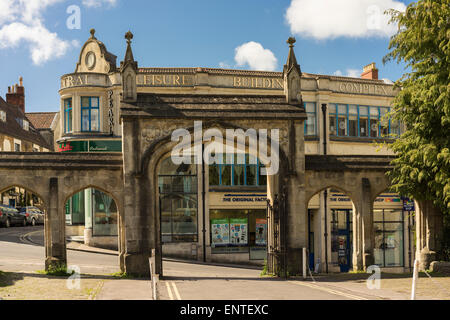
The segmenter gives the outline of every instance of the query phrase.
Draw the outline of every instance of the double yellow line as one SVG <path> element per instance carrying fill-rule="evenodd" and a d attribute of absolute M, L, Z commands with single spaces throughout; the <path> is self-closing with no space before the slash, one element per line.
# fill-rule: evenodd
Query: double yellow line
<path fill-rule="evenodd" d="M 343 292 L 317 285 L 312 283 L 297 281 L 289 281 L 289 282 L 297 285 L 304 286 L 315 289 L 319 290 L 336 295 L 343 296 L 353 300 L 369 300 L 369 299 L 359 296 L 358 296 Z"/>
<path fill-rule="evenodd" d="M 173 290 L 175 294 L 177 300 L 181 300 L 181 298 L 178 290 L 175 283 L 173 282 L 168 281 L 166 282 L 165 282 L 169 296 L 170 300 L 174 300 L 174 297 L 172 293 L 171 286 L 169 285 L 172 285 Z"/>

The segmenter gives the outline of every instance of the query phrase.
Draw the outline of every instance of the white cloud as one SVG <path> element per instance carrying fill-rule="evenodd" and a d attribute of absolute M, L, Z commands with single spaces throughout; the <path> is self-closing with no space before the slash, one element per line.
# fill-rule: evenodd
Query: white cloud
<path fill-rule="evenodd" d="M 347 69 L 347 76 L 350 77 L 359 78 L 362 72 L 361 70 L 355 69 Z"/>
<path fill-rule="evenodd" d="M 45 10 L 50 6 L 66 0 L 0 0 L 0 49 L 11 48 L 15 48 L 27 44 L 34 64 L 39 65 L 44 63 L 51 59 L 63 56 L 74 43 L 69 42 L 60 38 L 56 33 L 50 31 L 45 27 L 42 15 Z"/>
<path fill-rule="evenodd" d="M 96 8 L 100 7 L 104 5 L 114 6 L 117 4 L 117 0 L 83 0 L 82 3 L 84 6 L 88 7 L 92 7 Z"/>
<path fill-rule="evenodd" d="M 405 4 L 396 0 L 292 0 L 290 5 L 286 12 L 285 18 L 293 34 L 320 39 L 343 37 L 351 37 L 355 38 L 370 37 L 388 37 L 394 34 L 397 30 L 397 26 L 388 23 L 390 17 L 385 15 L 384 11 L 392 8 L 398 10 L 403 11 L 407 10 Z"/>
<path fill-rule="evenodd" d="M 359 78 L 362 72 L 358 69 L 346 69 L 346 73 L 345 76 L 348 77 Z M 338 76 L 344 76 L 343 72 L 340 70 L 338 70 L 334 72 L 333 75 Z"/>
<path fill-rule="evenodd" d="M 277 60 L 273 52 L 268 49 L 264 49 L 261 44 L 253 41 L 251 41 L 238 46 L 235 50 L 235 60 L 238 66 L 242 66 L 247 65 L 253 70 L 272 71 L 276 70 L 277 66 Z"/>
<path fill-rule="evenodd" d="M 228 69 L 232 67 L 226 62 L 219 62 L 219 68 Z"/>

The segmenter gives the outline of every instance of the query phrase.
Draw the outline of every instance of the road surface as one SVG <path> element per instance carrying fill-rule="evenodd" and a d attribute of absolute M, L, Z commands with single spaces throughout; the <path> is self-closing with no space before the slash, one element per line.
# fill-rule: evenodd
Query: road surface
<path fill-rule="evenodd" d="M 363 300 L 374 297 L 366 296 L 343 290 L 333 289 L 311 281 L 291 280 L 287 281 L 273 278 L 261 278 L 259 269 L 213 265 L 197 263 L 167 260 L 164 261 L 164 276 L 159 285 L 159 299 L 164 300 L 312 300 Z M 44 269 L 43 225 L 34 227 L 24 227 L 0 228 L 0 271 L 31 272 Z M 109 274 L 119 271 L 117 255 L 86 252 L 67 250 L 68 265 L 77 265 L 83 274 Z M 108 297 L 116 298 L 116 294 Z M 110 283 L 117 287 L 116 283 Z"/>

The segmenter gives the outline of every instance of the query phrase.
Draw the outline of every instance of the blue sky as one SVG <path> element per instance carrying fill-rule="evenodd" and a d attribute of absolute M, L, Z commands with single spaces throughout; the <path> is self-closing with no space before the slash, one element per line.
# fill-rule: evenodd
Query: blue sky
<path fill-rule="evenodd" d="M 376 14 L 388 7 L 407 5 L 414 1 L 392 0 L 191 0 L 29 0 L 31 4 L 23 4 L 22 0 L 0 0 L 0 96 L 5 97 L 7 87 L 17 82 L 19 77 L 23 75 L 26 92 L 26 112 L 59 111 L 59 78 L 64 74 L 73 72 L 82 45 L 89 37 L 89 30 L 95 27 L 97 38 L 105 43 L 108 50 L 118 56 L 118 63 L 123 58 L 126 46 L 124 35 L 130 29 L 134 34 L 133 49 L 135 58 L 142 67 L 196 66 L 276 70 L 281 71 L 288 52 L 285 40 L 293 34 L 296 38 L 296 55 L 303 72 L 311 73 L 352 75 L 359 76 L 364 65 L 375 61 L 379 69 L 380 78 L 398 79 L 404 71 L 403 66 L 392 63 L 383 66 L 381 61 L 388 49 L 390 30 L 383 17 Z M 70 15 L 66 11 L 71 4 L 80 7 L 80 29 L 67 29 L 66 22 Z"/>

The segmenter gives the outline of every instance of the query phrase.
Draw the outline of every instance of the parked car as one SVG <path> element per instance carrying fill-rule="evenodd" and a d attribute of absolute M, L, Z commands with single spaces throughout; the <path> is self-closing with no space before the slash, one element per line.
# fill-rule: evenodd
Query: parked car
<path fill-rule="evenodd" d="M 26 226 L 27 224 L 27 220 L 25 215 L 20 213 L 19 210 L 16 209 L 9 206 L 4 205 L 0 205 L 0 224 L 8 228 L 13 225 L 17 225 Z"/>
<path fill-rule="evenodd" d="M 44 213 L 38 208 L 34 206 L 28 206 L 26 207 L 21 207 L 19 211 L 20 213 L 25 215 L 27 222 L 27 224 L 34 226 L 38 224 L 44 224 Z"/>

